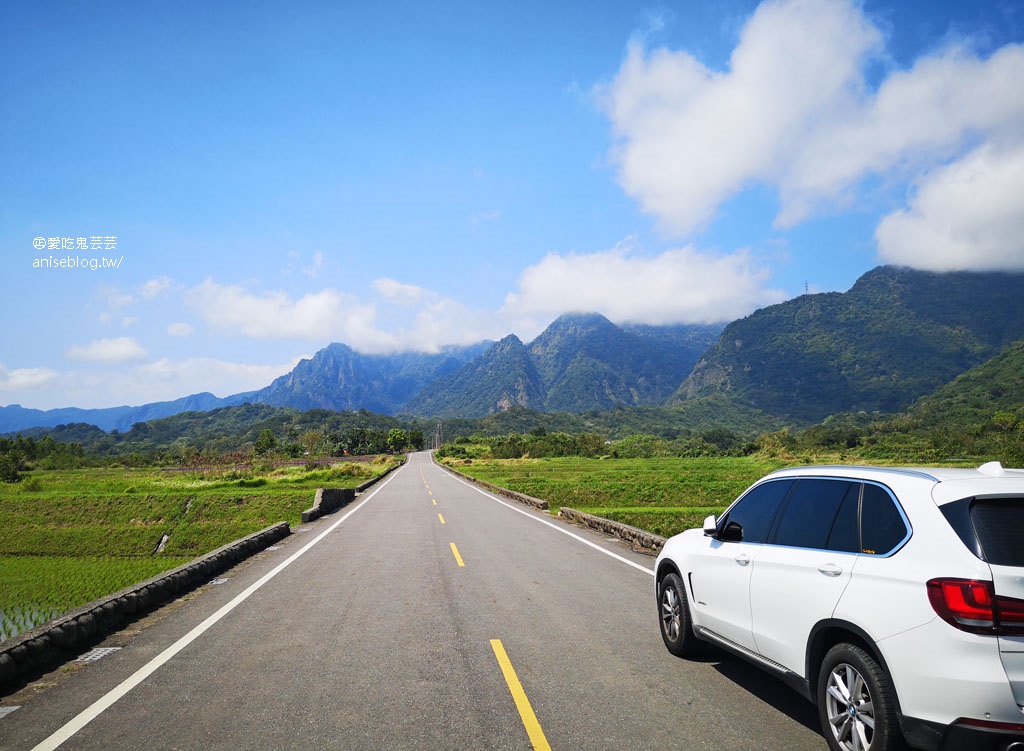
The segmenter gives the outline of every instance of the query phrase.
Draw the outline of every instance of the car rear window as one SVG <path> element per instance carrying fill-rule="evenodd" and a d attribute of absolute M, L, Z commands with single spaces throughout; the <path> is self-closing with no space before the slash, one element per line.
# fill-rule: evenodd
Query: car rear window
<path fill-rule="evenodd" d="M 994 565 L 1009 566 L 1024 566 L 1024 498 L 997 498 L 995 499 L 978 499 L 971 505 L 970 516 L 986 561 Z"/>

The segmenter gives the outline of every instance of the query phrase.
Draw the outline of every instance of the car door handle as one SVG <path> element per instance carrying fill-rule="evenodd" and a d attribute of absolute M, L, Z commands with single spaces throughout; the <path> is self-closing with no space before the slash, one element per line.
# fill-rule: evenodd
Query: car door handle
<path fill-rule="evenodd" d="M 836 577 L 842 575 L 843 569 L 837 566 L 835 564 L 829 563 L 818 567 L 818 571 L 824 575 L 831 577 Z"/>
<path fill-rule="evenodd" d="M 734 560 L 741 566 L 745 566 L 749 564 L 752 560 L 745 554 L 741 554 L 736 556 Z"/>

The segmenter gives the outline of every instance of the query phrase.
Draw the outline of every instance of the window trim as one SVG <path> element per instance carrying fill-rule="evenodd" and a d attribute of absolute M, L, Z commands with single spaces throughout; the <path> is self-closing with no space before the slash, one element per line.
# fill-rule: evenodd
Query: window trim
<path fill-rule="evenodd" d="M 734 544 L 767 545 L 772 544 L 770 540 L 773 536 L 774 530 L 781 510 L 788 506 L 789 499 L 800 478 L 785 476 L 783 477 L 766 477 L 749 487 L 726 508 L 716 521 L 716 528 L 715 539 L 722 542 L 730 542 Z M 767 532 L 764 540 L 760 542 L 755 542 L 743 540 L 739 541 L 722 540 L 721 535 L 728 524 L 730 515 L 735 507 L 756 490 L 768 484 L 779 482 L 788 482 L 789 487 L 777 506 L 769 523 Z"/>
<path fill-rule="evenodd" d="M 806 476 L 802 476 L 797 478 L 789 492 L 783 500 L 783 504 L 777 512 L 765 544 L 769 544 L 776 547 L 799 550 L 819 551 L 849 555 L 858 555 L 860 551 L 849 551 L 835 550 L 824 547 L 811 547 L 781 544 L 776 541 L 781 522 L 801 481 L 806 480 L 819 480 L 839 482 L 856 485 L 858 489 L 857 506 L 857 525 L 858 547 L 861 541 L 861 502 L 863 495 L 863 482 L 857 479 L 831 476 Z M 834 516 L 829 530 L 830 532 L 835 523 Z"/>
<path fill-rule="evenodd" d="M 861 551 L 857 554 L 873 558 L 886 558 L 896 554 L 907 544 L 913 535 L 913 527 L 910 520 L 894 492 L 887 486 L 882 483 L 871 480 L 860 480 L 862 487 L 858 509 L 858 528 L 860 536 Z M 905 526 L 905 534 L 889 551 L 882 553 L 869 553 L 863 551 L 863 531 L 862 520 L 864 487 L 870 484 L 880 488 L 887 494 L 897 510 Z"/>
<path fill-rule="evenodd" d="M 913 527 L 908 516 L 896 495 L 888 486 L 878 481 L 840 475 L 816 475 L 784 476 L 760 481 L 749 488 L 727 508 L 720 517 L 716 535 L 720 534 L 723 527 L 720 522 L 727 520 L 732 509 L 752 491 L 768 482 L 779 481 L 791 481 L 791 486 L 775 512 L 765 541 L 760 543 L 746 542 L 739 544 L 750 544 L 767 545 L 795 550 L 819 551 L 832 554 L 862 556 L 873 558 L 886 558 L 896 554 L 907 544 L 913 535 Z M 857 506 L 858 550 L 854 552 L 815 547 L 811 548 L 779 544 L 775 542 L 779 523 L 789 505 L 794 491 L 801 480 L 821 480 L 854 483 L 859 486 Z M 904 536 L 888 551 L 881 553 L 869 553 L 863 551 L 863 526 L 862 519 L 864 490 L 867 485 L 873 485 L 883 490 L 896 508 L 906 530 Z"/>

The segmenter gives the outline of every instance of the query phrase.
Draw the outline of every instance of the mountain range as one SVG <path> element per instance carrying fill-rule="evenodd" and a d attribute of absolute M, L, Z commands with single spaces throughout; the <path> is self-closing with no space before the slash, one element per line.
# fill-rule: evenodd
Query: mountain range
<path fill-rule="evenodd" d="M 730 410 L 730 414 L 763 414 L 794 425 L 810 425 L 838 412 L 899 412 L 1024 339 L 1024 273 L 935 273 L 883 265 L 863 275 L 847 293 L 808 294 L 757 311 L 727 325 L 617 325 L 597 313 L 563 314 L 529 344 L 512 334 L 499 341 L 444 349 L 438 353 L 362 354 L 339 342 L 329 345 L 262 389 L 220 399 L 208 393 L 168 402 L 98 410 L 65 409 L 40 411 L 14 405 L 0 408 L 0 433 L 71 423 L 89 423 L 109 431 L 188 411 L 203 411 L 249 403 L 300 409 L 364 410 L 385 415 L 411 415 L 444 418 L 478 418 L 516 408 L 545 412 L 581 413 L 666 406 L 684 411 Z"/>
<path fill-rule="evenodd" d="M 728 325 L 672 398 L 673 403 L 719 394 L 799 424 L 811 424 L 839 412 L 898 412 L 966 371 L 985 362 L 1024 337 L 1024 273 L 931 272 L 883 266 L 864 274 L 848 292 L 805 295 L 758 311 Z"/>

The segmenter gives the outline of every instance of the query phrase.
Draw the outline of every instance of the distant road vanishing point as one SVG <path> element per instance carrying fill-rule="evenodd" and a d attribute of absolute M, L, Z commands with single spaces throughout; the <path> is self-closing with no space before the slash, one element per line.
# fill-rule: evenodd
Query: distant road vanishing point
<path fill-rule="evenodd" d="M 476 749 L 580 751 L 586 749 L 784 749 L 799 751 L 825 748 L 812 707 L 759 671 L 722 654 L 703 662 L 680 661 L 665 652 L 658 630 L 650 557 L 631 551 L 622 544 L 490 494 L 442 470 L 423 452 L 340 512 L 299 527 L 284 542 L 235 567 L 218 580 L 98 646 L 119 647 L 36 692 L 0 719 L 0 749 L 194 750 L 283 749 L 407 750 Z"/>

